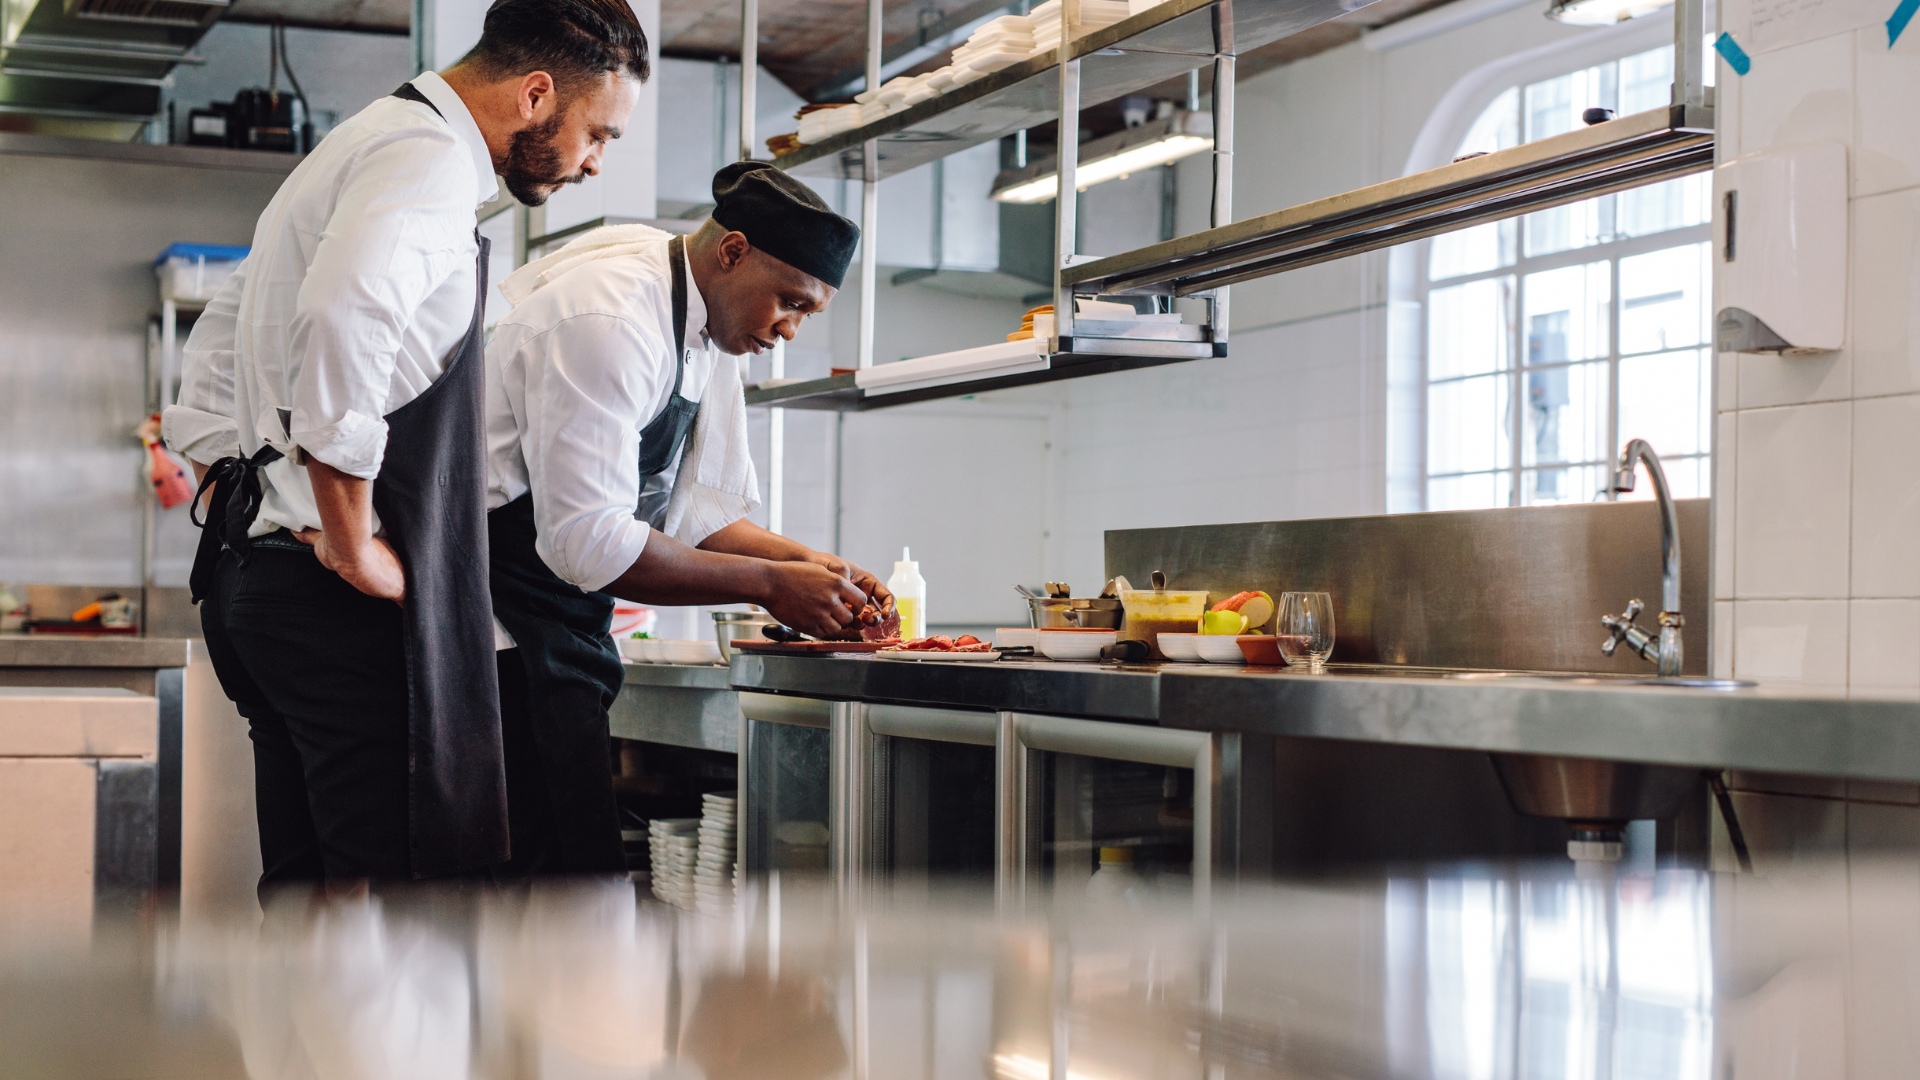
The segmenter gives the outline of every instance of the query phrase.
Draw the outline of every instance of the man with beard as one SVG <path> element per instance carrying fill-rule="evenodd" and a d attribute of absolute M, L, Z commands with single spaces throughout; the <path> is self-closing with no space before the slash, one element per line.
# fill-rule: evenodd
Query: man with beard
<path fill-rule="evenodd" d="M 793 338 L 806 316 L 825 309 L 840 285 L 860 232 L 805 186 L 765 162 L 726 166 L 713 180 L 713 217 L 691 236 L 673 237 L 638 224 L 597 229 L 510 276 L 501 291 L 516 309 L 497 326 L 487 349 L 488 495 L 494 610 L 501 627 L 499 680 L 506 740 L 515 874 L 615 874 L 625 870 L 609 758 L 609 709 L 622 684 L 622 664 L 608 633 L 614 598 L 671 605 L 757 603 L 793 627 L 818 635 L 842 635 L 875 623 L 892 598 L 871 573 L 746 521 L 759 500 L 747 440 L 740 358 Z"/>
<path fill-rule="evenodd" d="M 646 37 L 625 0 L 500 0 L 487 12 L 480 44 L 445 73 L 424 73 L 339 126 L 292 172 L 259 220 L 249 255 L 197 322 L 187 344 L 180 402 L 165 412 L 167 443 L 190 458 L 211 496 L 191 582 L 216 675 L 251 727 L 264 888 L 286 881 L 350 883 L 470 873 L 504 861 L 508 839 L 484 520 L 483 329 L 487 251 L 477 232 L 475 208 L 497 196 L 496 171 L 519 201 L 537 206 L 560 186 L 596 174 L 605 145 L 620 135 L 650 69 Z"/>

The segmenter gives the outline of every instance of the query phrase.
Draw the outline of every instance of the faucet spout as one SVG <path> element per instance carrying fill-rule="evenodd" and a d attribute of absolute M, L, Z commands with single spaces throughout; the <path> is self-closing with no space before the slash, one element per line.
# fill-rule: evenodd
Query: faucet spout
<path fill-rule="evenodd" d="M 1644 465 L 1653 485 L 1661 516 L 1662 583 L 1662 606 L 1659 616 L 1658 674 L 1664 678 L 1681 675 L 1683 655 L 1682 629 L 1684 622 L 1680 612 L 1681 564 L 1677 511 L 1660 459 L 1649 443 L 1637 438 L 1625 444 L 1611 486 L 1617 494 L 1634 491 L 1637 465 Z"/>

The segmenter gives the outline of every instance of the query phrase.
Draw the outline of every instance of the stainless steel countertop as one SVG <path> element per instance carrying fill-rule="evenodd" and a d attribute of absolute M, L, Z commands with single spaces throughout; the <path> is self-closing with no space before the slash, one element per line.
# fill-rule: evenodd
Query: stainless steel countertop
<path fill-rule="evenodd" d="M 737 753 L 740 712 L 737 693 L 729 686 L 729 668 L 716 665 L 670 665 L 625 663 L 622 689 L 608 716 L 613 737 L 728 753 Z"/>
<path fill-rule="evenodd" d="M 1123 669 L 1108 665 L 1073 664 L 1005 659 L 994 663 L 883 660 L 857 655 L 818 657 L 742 653 L 732 659 L 732 684 L 738 689 L 786 693 L 819 698 L 1037 713 L 1153 723 L 1160 715 L 1157 671 L 1147 667 Z"/>
<path fill-rule="evenodd" d="M 189 639 L 110 636 L 94 637 L 59 635 L 10 635 L 0 636 L 0 667 L 119 668 L 157 669 L 183 668 L 188 665 L 191 646 Z"/>
<path fill-rule="evenodd" d="M 1320 676 L 1240 669 L 1184 667 L 1162 671 L 1160 678 L 1161 720 L 1164 725 L 1462 749 L 1620 760 L 1849 778 L 1920 782 L 1920 701 L 1808 696 L 1758 689 L 1730 691 L 1518 677 L 1477 680 L 1353 670 Z"/>
<path fill-rule="evenodd" d="M 1624 760 L 1824 776 L 1920 782 L 1920 701 L 1801 696 L 1769 690 L 1715 690 L 1653 686 L 1622 680 L 1579 682 L 1553 677 L 1446 678 L 1433 671 L 1355 668 L 1324 675 L 1196 665 L 1119 667 L 1002 660 L 994 664 L 906 663 L 865 657 L 739 656 L 732 663 L 735 688 L 824 698 L 1031 712 L 1159 723 L 1164 726 L 1435 747 Z"/>

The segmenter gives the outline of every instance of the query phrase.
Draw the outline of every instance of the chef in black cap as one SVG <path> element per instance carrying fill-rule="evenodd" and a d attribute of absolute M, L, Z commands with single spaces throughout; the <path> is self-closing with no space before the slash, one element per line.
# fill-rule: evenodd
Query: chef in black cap
<path fill-rule="evenodd" d="M 515 308 L 495 329 L 486 351 L 489 527 L 512 848 L 511 874 L 597 874 L 625 872 L 611 769 L 608 711 L 623 681 L 620 657 L 608 633 L 615 598 L 658 605 L 759 604 L 789 626 L 820 635 L 845 634 L 891 605 L 891 596 L 871 573 L 746 521 L 759 499 L 747 443 L 742 378 L 743 359 L 794 337 L 805 317 L 825 309 L 841 284 L 860 232 L 809 189 L 766 163 L 741 162 L 715 176 L 713 217 L 688 237 L 636 225 L 602 227 L 514 273 L 500 288 Z"/>

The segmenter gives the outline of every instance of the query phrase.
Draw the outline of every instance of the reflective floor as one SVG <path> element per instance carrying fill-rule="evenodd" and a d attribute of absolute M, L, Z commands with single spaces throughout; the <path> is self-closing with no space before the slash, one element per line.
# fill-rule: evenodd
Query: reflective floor
<path fill-rule="evenodd" d="M 1457 868 L 1365 880 L 1281 885 L 1216 898 L 1208 911 L 1125 892 L 1014 914 L 996 913 L 989 895 L 883 895 L 857 910 L 790 878 L 751 887 L 728 917 L 697 917 L 638 900 L 630 887 L 584 885 L 513 894 L 414 894 L 330 901 L 283 896 L 262 919 L 180 927 L 159 916 L 96 925 L 90 945 L 39 939 L 28 926 L 9 927 L 0 950 L 0 1077 L 261 1078 L 659 1078 L 663 1080 L 1229 1080 L 1233 1078 L 1726 1078 L 1920 1076 L 1920 864 L 1855 862 L 1780 878 L 1674 872 L 1586 882 L 1565 869 Z"/>

